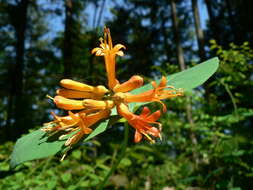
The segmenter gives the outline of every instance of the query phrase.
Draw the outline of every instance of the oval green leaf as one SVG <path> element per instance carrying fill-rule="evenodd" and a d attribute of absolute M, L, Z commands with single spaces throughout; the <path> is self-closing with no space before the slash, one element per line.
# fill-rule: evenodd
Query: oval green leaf
<path fill-rule="evenodd" d="M 36 159 L 44 158 L 55 154 L 62 150 L 63 147 L 66 140 L 65 138 L 64 140 L 52 139 L 53 138 L 47 136 L 46 132 L 44 132 L 40 130 L 37 130 L 33 132 L 18 139 L 14 147 L 14 149 L 10 157 L 10 164 L 11 168 L 15 168 L 18 165 L 24 162 Z M 107 127 L 108 123 L 108 120 L 100 123 L 92 133 L 87 136 L 83 141 L 87 141 L 97 135 L 105 131 Z"/>

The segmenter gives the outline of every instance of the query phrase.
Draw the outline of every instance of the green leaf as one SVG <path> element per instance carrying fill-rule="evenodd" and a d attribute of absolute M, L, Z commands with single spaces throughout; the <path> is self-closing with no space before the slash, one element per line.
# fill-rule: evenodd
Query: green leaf
<path fill-rule="evenodd" d="M 85 142 L 96 136 L 101 133 L 105 131 L 108 125 L 108 120 L 105 121 L 99 124 L 99 126 L 91 133 L 84 139 L 84 143 Z"/>
<path fill-rule="evenodd" d="M 65 183 L 69 182 L 70 181 L 72 177 L 71 173 L 64 173 L 66 174 L 62 174 L 61 177 L 62 181 Z"/>
<path fill-rule="evenodd" d="M 53 155 L 57 153 L 61 150 L 62 150 L 64 144 L 66 140 L 50 140 L 50 137 L 47 136 L 46 133 L 40 130 L 37 130 L 33 132 L 20 138 L 16 143 L 13 151 L 10 158 L 10 164 L 11 168 L 15 168 L 18 165 L 26 161 L 43 158 Z M 108 119 L 107 121 L 101 122 L 94 131 L 85 138 L 84 141 L 87 141 L 97 135 L 105 131 L 108 123 Z"/>
<path fill-rule="evenodd" d="M 185 91 L 188 91 L 192 89 L 201 85 L 213 75 L 218 68 L 219 64 L 219 58 L 215 57 L 193 67 L 184 71 L 170 75 L 167 78 L 168 81 L 168 85 L 172 85 L 176 88 L 181 88 Z M 143 92 L 147 90 L 152 89 L 152 86 L 153 85 L 149 84 L 133 91 L 131 91 L 135 94 L 137 94 Z M 160 81 L 155 81 L 158 82 Z"/>
<path fill-rule="evenodd" d="M 14 149 L 11 155 L 10 160 L 10 164 L 11 168 L 13 168 L 22 163 L 26 161 L 42 158 L 52 155 L 56 154 L 61 148 L 65 142 L 66 141 L 48 141 L 48 137 L 46 136 L 46 132 L 44 132 L 40 130 L 37 130 L 33 132 L 20 138 L 19 138 L 14 147 Z"/>

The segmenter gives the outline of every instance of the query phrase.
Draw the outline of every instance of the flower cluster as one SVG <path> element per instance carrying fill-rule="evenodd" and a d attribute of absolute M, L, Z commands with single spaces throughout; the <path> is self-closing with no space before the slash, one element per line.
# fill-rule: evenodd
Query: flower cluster
<path fill-rule="evenodd" d="M 140 87 L 143 85 L 143 77 L 135 75 L 131 77 L 128 81 L 121 83 L 116 79 L 115 64 L 116 56 L 124 56 L 122 49 L 126 49 L 124 45 L 120 44 L 113 46 L 109 28 L 104 28 L 104 38 L 100 38 L 100 47 L 94 48 L 91 52 L 97 56 L 103 56 L 104 58 L 108 81 L 108 88 L 102 85 L 96 86 L 92 86 L 68 79 L 64 79 L 60 81 L 60 84 L 63 88 L 56 90 L 57 96 L 52 98 L 57 107 L 68 111 L 68 116 L 61 117 L 56 115 L 53 112 L 54 121 L 45 124 L 45 127 L 41 130 L 51 133 L 62 131 L 65 134 L 60 137 L 61 138 L 75 131 L 76 131 L 73 135 L 69 137 L 65 144 L 66 146 L 70 146 L 78 142 L 84 135 L 92 132 L 92 126 L 99 121 L 109 117 L 112 109 L 116 107 L 118 114 L 126 119 L 131 126 L 135 128 L 134 142 L 140 142 L 143 136 L 150 141 L 154 142 L 153 137 L 161 138 L 161 123 L 157 122 L 161 114 L 160 109 L 152 114 L 148 107 L 144 107 L 140 115 L 136 115 L 129 110 L 128 104 L 135 102 L 160 102 L 163 106 L 163 112 L 166 112 L 166 106 L 161 101 L 161 100 L 183 95 L 182 90 L 176 89 L 172 86 L 168 86 L 166 78 L 162 77 L 160 83 L 152 82 L 153 89 L 147 91 L 139 94 L 132 94 L 131 91 Z"/>

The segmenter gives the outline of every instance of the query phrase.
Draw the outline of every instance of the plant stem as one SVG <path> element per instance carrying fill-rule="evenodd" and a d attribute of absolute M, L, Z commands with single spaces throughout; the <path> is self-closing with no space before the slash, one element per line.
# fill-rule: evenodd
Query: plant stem
<path fill-rule="evenodd" d="M 229 88 L 229 86 L 221 80 L 218 81 L 225 87 L 225 89 L 229 96 L 232 102 L 234 109 L 235 115 L 238 116 L 237 107 L 235 99 L 232 93 Z"/>
<path fill-rule="evenodd" d="M 103 189 L 103 188 L 106 184 L 109 178 L 114 172 L 122 159 L 125 155 L 126 150 L 128 142 L 129 131 L 129 127 L 127 122 L 125 122 L 124 134 L 124 138 L 123 142 L 121 146 L 121 150 L 120 154 L 118 158 L 114 164 L 111 169 L 106 176 L 103 181 L 99 184 L 98 189 L 99 190 Z"/>

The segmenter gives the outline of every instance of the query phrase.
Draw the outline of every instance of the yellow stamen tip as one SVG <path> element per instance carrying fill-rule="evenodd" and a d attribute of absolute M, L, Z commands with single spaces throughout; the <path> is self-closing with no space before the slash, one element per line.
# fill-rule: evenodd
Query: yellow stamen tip
<path fill-rule="evenodd" d="M 49 95 L 46 95 L 46 97 L 52 100 L 54 100 L 54 98 Z"/>

